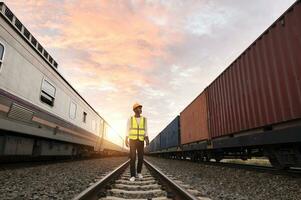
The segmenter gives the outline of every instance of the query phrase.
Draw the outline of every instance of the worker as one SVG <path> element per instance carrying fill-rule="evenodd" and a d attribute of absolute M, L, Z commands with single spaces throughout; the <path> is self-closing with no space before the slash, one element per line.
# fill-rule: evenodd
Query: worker
<path fill-rule="evenodd" d="M 142 105 L 136 102 L 133 106 L 133 110 L 135 114 L 136 115 L 132 116 L 128 119 L 127 127 L 127 134 L 126 138 L 125 143 L 128 148 L 129 145 L 130 149 L 130 180 L 131 182 L 135 181 L 136 175 L 136 165 L 135 167 L 136 159 L 136 150 L 138 154 L 137 172 L 137 175 L 139 179 L 143 179 L 143 175 L 141 174 L 143 161 L 144 149 L 144 140 L 146 143 L 146 145 L 149 145 L 149 142 L 147 130 L 147 120 L 145 117 L 141 116 L 142 110 Z"/>

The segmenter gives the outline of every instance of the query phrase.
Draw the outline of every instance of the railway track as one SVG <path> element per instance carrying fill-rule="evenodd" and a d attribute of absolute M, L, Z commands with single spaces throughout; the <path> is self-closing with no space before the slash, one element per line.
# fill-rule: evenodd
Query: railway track
<path fill-rule="evenodd" d="M 145 199 L 162 200 L 176 199 L 177 200 L 192 200 L 209 199 L 198 196 L 200 194 L 193 194 L 193 190 L 188 191 L 189 185 L 188 187 L 178 182 L 173 180 L 163 173 L 158 169 L 146 160 L 144 160 L 144 165 L 142 173 L 143 175 L 143 179 L 137 179 L 133 182 L 128 181 L 130 177 L 129 166 L 129 160 L 128 160 L 113 171 L 107 175 L 99 181 L 82 192 L 72 200 L 92 200 L 96 199 L 101 200 L 117 200 L 130 199 L 141 200 Z"/>
<path fill-rule="evenodd" d="M 260 172 L 264 173 L 268 173 L 276 175 L 284 175 L 286 176 L 300 178 L 301 176 L 301 168 L 296 168 L 280 169 L 274 168 L 276 167 L 261 165 L 249 164 L 245 164 L 229 162 L 217 162 L 213 161 L 205 162 L 201 162 L 189 160 L 184 160 L 186 161 L 195 162 L 206 165 L 224 167 L 236 169 L 244 169 L 244 170 Z"/>
<path fill-rule="evenodd" d="M 231 163 L 221 162 L 202 162 L 202 164 L 208 165 L 225 167 L 237 169 L 242 169 L 252 171 L 267 173 L 270 173 L 278 175 L 284 175 L 292 177 L 301 177 L 301 169 L 293 168 L 282 170 L 277 169 L 273 167 L 267 166 L 258 165 L 246 164 Z"/>

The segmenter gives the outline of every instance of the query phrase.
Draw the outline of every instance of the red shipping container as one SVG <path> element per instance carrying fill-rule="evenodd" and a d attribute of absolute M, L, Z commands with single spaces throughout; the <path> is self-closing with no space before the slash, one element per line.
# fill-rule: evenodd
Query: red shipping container
<path fill-rule="evenodd" d="M 190 103 L 180 114 L 180 122 L 181 140 L 181 144 L 185 144 L 199 141 L 208 139 L 208 134 L 209 136 L 208 129 L 207 107 L 207 96 L 206 98 L 207 93 L 205 89 L 192 103 Z"/>
<path fill-rule="evenodd" d="M 211 137 L 214 138 L 247 130 L 288 121 L 301 118 L 301 58 L 300 54 L 301 50 L 301 4 L 299 0 L 270 27 L 241 55 L 208 87 L 208 105 L 210 116 L 209 124 Z"/>

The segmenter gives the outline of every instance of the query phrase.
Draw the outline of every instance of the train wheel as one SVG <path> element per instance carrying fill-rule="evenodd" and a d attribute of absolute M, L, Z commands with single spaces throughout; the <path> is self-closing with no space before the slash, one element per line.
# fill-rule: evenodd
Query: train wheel
<path fill-rule="evenodd" d="M 272 166 L 279 170 L 284 170 L 289 168 L 290 167 L 278 160 L 278 158 L 274 155 L 269 155 L 269 160 Z"/>
<path fill-rule="evenodd" d="M 195 162 L 197 161 L 197 157 L 194 153 L 191 157 L 191 159 L 194 163 Z"/>
<path fill-rule="evenodd" d="M 220 162 L 223 158 L 222 156 L 217 156 L 214 158 L 216 162 Z"/>
<path fill-rule="evenodd" d="M 207 155 L 203 157 L 204 162 L 210 162 L 210 160 L 209 155 L 208 157 Z"/>

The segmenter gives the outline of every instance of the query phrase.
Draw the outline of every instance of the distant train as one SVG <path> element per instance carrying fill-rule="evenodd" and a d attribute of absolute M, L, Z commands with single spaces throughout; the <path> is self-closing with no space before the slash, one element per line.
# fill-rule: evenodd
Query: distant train
<path fill-rule="evenodd" d="M 58 64 L 3 2 L 0 5 L 0 131 L 0 158 L 11 156 L 75 156 L 93 153 L 113 154 L 127 151 L 123 146 L 123 139 L 120 137 L 117 142 L 112 142 L 107 138 L 108 132 L 112 131 L 111 127 L 107 123 L 80 95 L 62 76 L 57 70 Z"/>
<path fill-rule="evenodd" d="M 267 156 L 272 164 L 278 168 L 301 166 L 301 37 L 301 2 L 297 1 L 253 43 L 189 105 L 152 141 L 146 151 L 152 154 L 156 154 L 168 157 L 183 158 L 206 161 L 212 158 L 218 161 L 227 157 L 246 159 L 256 156 Z"/>

